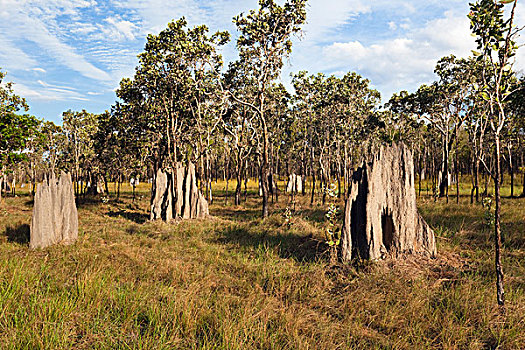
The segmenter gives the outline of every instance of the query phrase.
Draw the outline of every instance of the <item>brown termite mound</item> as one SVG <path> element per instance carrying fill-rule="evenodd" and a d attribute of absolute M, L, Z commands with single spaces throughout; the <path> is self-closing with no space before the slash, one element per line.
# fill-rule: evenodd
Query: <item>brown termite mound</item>
<path fill-rule="evenodd" d="M 371 163 L 365 164 L 353 174 L 350 193 L 345 206 L 341 245 L 341 257 L 344 262 L 357 257 L 363 259 L 377 260 L 390 256 L 419 253 L 431 256 L 436 255 L 436 247 L 434 233 L 418 212 L 416 205 L 416 196 L 414 184 L 414 166 L 412 154 L 404 144 L 399 144 L 389 147 L 382 147 Z"/>
<path fill-rule="evenodd" d="M 150 220 L 162 220 L 168 222 L 175 219 L 189 219 L 204 218 L 209 216 L 208 203 L 198 188 L 197 185 L 194 163 L 190 163 L 185 168 L 181 163 L 177 163 L 175 169 L 166 171 L 159 169 L 153 183 L 151 205 Z"/>
<path fill-rule="evenodd" d="M 76 241 L 78 237 L 78 216 L 72 183 L 70 174 L 62 172 L 58 181 L 56 179 L 54 174 L 45 179 L 42 184 L 38 184 L 34 200 L 34 205 L 30 233 L 30 248 L 44 248 L 59 243 L 70 244 Z"/>

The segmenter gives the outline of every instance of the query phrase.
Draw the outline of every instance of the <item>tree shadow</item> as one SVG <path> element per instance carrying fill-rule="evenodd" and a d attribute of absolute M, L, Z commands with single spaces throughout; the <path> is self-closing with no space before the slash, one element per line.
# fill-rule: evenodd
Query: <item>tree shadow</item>
<path fill-rule="evenodd" d="M 314 239 L 312 235 L 303 236 L 292 234 L 282 234 L 265 231 L 267 230 L 257 231 L 253 230 L 249 227 L 243 227 L 231 226 L 226 228 L 218 234 L 220 237 L 215 242 L 225 244 L 236 244 L 242 247 L 252 249 L 257 249 L 267 247 L 275 250 L 281 258 L 288 259 L 293 259 L 299 262 L 315 262 L 321 260 L 328 261 L 328 245 L 318 240 Z"/>
<path fill-rule="evenodd" d="M 11 226 L 6 227 L 5 234 L 7 237 L 8 242 L 16 243 L 21 244 L 28 244 L 30 240 L 30 226 L 27 224 L 22 224 L 15 227 Z"/>
<path fill-rule="evenodd" d="M 248 221 L 261 217 L 260 209 L 241 208 L 234 206 L 230 208 L 223 208 L 211 209 L 210 212 L 211 215 L 219 217 L 230 220 L 235 221 L 241 222 Z"/>
<path fill-rule="evenodd" d="M 296 214 L 302 217 L 306 220 L 312 222 L 318 223 L 322 223 L 326 221 L 326 210 L 324 210 L 320 208 L 313 208 L 311 209 L 302 209 L 297 211 Z"/>
<path fill-rule="evenodd" d="M 86 207 L 91 207 L 99 205 L 102 203 L 100 197 L 101 196 L 95 196 L 88 195 L 84 196 L 77 196 L 76 198 L 76 202 L 77 208 Z"/>
<path fill-rule="evenodd" d="M 107 215 L 116 218 L 121 217 L 138 224 L 144 224 L 145 222 L 149 220 L 149 218 L 148 214 L 144 213 L 136 212 L 131 212 L 123 210 L 116 211 L 111 210 L 105 214 Z"/>

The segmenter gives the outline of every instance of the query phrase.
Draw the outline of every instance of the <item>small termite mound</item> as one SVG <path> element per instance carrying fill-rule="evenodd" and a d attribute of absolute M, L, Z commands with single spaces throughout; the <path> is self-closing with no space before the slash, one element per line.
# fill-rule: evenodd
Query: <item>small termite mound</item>
<path fill-rule="evenodd" d="M 168 222 L 175 219 L 189 219 L 204 218 L 209 216 L 208 204 L 202 193 L 198 190 L 194 164 L 190 163 L 185 167 L 180 163 L 176 163 L 176 169 L 164 171 L 160 169 L 157 172 L 153 182 L 151 203 L 150 220 L 162 220 Z"/>

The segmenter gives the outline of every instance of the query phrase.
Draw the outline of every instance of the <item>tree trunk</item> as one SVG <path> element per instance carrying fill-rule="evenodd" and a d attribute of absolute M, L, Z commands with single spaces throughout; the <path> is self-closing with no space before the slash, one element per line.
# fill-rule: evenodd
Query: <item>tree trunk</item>
<path fill-rule="evenodd" d="M 455 153 L 455 166 L 456 186 L 456 203 L 459 204 L 459 199 L 460 195 L 459 190 L 459 173 L 458 154 L 459 149 L 458 144 L 458 138 L 459 140 L 458 133 L 458 129 L 456 126 L 456 131 L 455 142 L 456 146 Z"/>
<path fill-rule="evenodd" d="M 263 152 L 261 165 L 260 172 L 261 181 L 262 197 L 262 218 L 267 218 L 269 215 L 269 208 L 268 197 L 269 193 L 268 186 L 268 163 L 269 159 L 268 158 L 269 147 L 268 132 L 267 128 L 266 123 L 263 118 Z"/>
<path fill-rule="evenodd" d="M 104 178 L 104 184 L 105 190 L 107 195 L 109 196 L 109 192 L 108 183 L 107 175 L 105 175 Z"/>
<path fill-rule="evenodd" d="M 494 237 L 495 241 L 495 264 L 497 280 L 496 282 L 497 292 L 497 300 L 499 305 L 503 306 L 505 302 L 504 289 L 504 277 L 501 259 L 501 234 L 500 215 L 501 207 L 500 184 L 500 173 L 501 169 L 500 160 L 500 139 L 498 134 L 496 132 L 495 139 L 495 144 L 496 148 L 495 153 L 495 174 L 494 178 L 495 188 L 495 233 Z"/>
<path fill-rule="evenodd" d="M 239 205 L 241 204 L 241 200 L 242 182 L 242 174 L 240 169 L 238 169 L 237 174 L 237 183 L 235 193 L 235 205 Z"/>
<path fill-rule="evenodd" d="M 229 189 L 229 182 L 230 178 L 229 169 L 229 156 L 228 158 L 225 154 L 225 158 L 226 164 L 224 172 L 226 183 L 225 192 L 226 190 L 225 197 L 225 205 L 229 204 L 228 203 Z"/>
<path fill-rule="evenodd" d="M 311 197 L 310 204 L 312 205 L 314 204 L 314 200 L 316 183 L 316 179 L 314 165 L 314 160 L 313 162 L 314 156 L 314 150 L 312 146 L 311 151 L 311 172 L 312 178 Z"/>
<path fill-rule="evenodd" d="M 446 196 L 447 198 L 447 204 L 448 202 L 448 171 L 449 173 L 448 160 L 449 153 L 448 146 L 448 138 L 443 137 L 443 148 L 442 152 L 443 152 L 442 156 L 441 177 L 438 181 L 439 181 L 439 197 L 443 197 Z"/>
<path fill-rule="evenodd" d="M 522 186 L 522 196 L 525 197 L 525 169 L 523 173 Z"/>
<path fill-rule="evenodd" d="M 418 181 L 419 187 L 418 192 L 418 196 L 421 197 L 422 183 L 422 159 L 421 152 L 420 150 L 418 157 Z"/>
<path fill-rule="evenodd" d="M 120 198 L 120 194 L 121 182 L 121 175 L 119 172 L 117 180 L 118 183 L 117 186 L 117 202 Z"/>
<path fill-rule="evenodd" d="M 247 200 L 247 185 L 249 176 L 248 169 L 248 159 L 245 160 L 244 177 L 244 197 L 245 203 Z"/>
<path fill-rule="evenodd" d="M 508 145 L 509 163 L 510 182 L 511 189 L 510 196 L 512 199 L 514 196 L 514 167 L 512 157 L 512 153 L 510 145 L 509 147 Z"/>

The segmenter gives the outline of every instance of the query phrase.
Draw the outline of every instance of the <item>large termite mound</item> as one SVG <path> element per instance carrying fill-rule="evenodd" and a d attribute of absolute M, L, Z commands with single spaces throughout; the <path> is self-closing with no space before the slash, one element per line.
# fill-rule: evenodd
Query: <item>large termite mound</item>
<path fill-rule="evenodd" d="M 70 174 L 62 172 L 58 181 L 56 179 L 54 174 L 45 179 L 37 188 L 34 200 L 34 205 L 30 233 L 30 248 L 44 248 L 57 243 L 71 244 L 78 239 L 78 216 L 72 183 Z"/>
<path fill-rule="evenodd" d="M 177 163 L 176 168 L 168 171 L 158 170 L 152 188 L 151 210 L 150 217 L 151 220 L 157 220 L 161 219 L 167 222 L 177 218 L 186 219 L 204 218 L 209 215 L 208 204 L 206 200 L 198 188 L 197 184 L 194 164 L 190 163 L 185 168 L 181 163 Z"/>
<path fill-rule="evenodd" d="M 354 257 L 374 260 L 401 254 L 419 253 L 434 256 L 436 252 L 435 238 L 432 230 L 419 213 L 416 206 L 416 196 L 414 184 L 414 166 L 412 154 L 404 144 L 398 144 L 391 147 L 382 147 L 371 163 L 365 164 L 353 174 L 350 193 L 345 206 L 341 246 L 341 256 L 343 261 L 347 261 Z"/>

